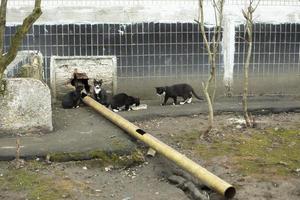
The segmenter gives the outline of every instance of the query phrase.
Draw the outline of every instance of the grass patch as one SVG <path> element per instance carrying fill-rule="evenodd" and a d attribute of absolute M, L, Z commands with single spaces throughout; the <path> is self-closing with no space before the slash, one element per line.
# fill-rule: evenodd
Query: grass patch
<path fill-rule="evenodd" d="M 257 131 L 250 136 L 242 134 L 225 136 L 224 138 L 214 138 L 212 143 L 200 143 L 198 138 L 200 133 L 196 131 L 189 132 L 176 137 L 176 141 L 181 142 L 184 148 L 193 150 L 197 154 L 204 160 L 208 160 L 214 157 L 225 156 L 229 157 L 234 165 L 232 165 L 242 173 L 248 175 L 274 175 L 285 176 L 292 175 L 295 169 L 300 168 L 300 158 L 299 154 L 300 144 L 300 130 L 276 130 L 270 129 L 261 132 Z"/>
<path fill-rule="evenodd" d="M 42 175 L 37 172 L 31 171 L 34 168 L 39 168 L 43 167 L 37 164 L 35 162 L 32 166 L 30 163 L 28 168 L 16 169 L 11 168 L 6 171 L 0 178 L 0 191 L 6 190 L 16 192 L 20 192 L 26 195 L 26 199 L 33 200 L 40 199 L 45 200 L 68 199 L 73 199 L 72 191 L 75 188 L 83 189 L 86 187 L 82 184 L 76 183 L 70 180 L 67 180 L 60 177 L 50 177 Z"/>
<path fill-rule="evenodd" d="M 239 151 L 236 154 L 236 158 L 235 158 L 238 162 L 238 166 L 243 172 L 254 174 L 254 173 L 263 174 L 281 175 L 285 176 L 291 174 L 295 169 L 300 167 L 300 158 L 299 154 L 300 144 L 300 131 L 294 130 L 282 130 L 276 131 L 272 130 L 268 130 L 263 133 L 258 133 L 247 139 L 243 139 L 243 143 L 238 147 Z"/>
<path fill-rule="evenodd" d="M 69 192 L 70 188 L 71 188 L 69 183 L 65 181 L 59 181 L 41 177 L 35 173 L 26 171 L 22 169 L 17 170 L 11 170 L 6 174 L 0 178 L 0 182 L 2 186 L 2 189 L 6 189 L 19 192 L 26 192 L 26 198 L 31 199 L 40 199 L 47 200 L 60 199 L 64 196 L 71 196 Z"/>

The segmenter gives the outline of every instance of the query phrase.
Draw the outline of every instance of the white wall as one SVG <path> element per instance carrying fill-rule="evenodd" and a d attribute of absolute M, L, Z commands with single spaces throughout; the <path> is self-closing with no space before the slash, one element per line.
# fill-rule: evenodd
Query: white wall
<path fill-rule="evenodd" d="M 155 3 L 137 3 L 128 3 L 128 1 L 111 1 L 106 4 L 88 4 L 89 1 L 81 1 L 86 3 L 80 3 L 80 1 L 74 1 L 74 3 L 71 1 L 66 1 L 71 3 L 62 5 L 51 3 L 44 3 L 42 7 L 43 14 L 36 23 L 43 24 L 80 23 L 99 23 L 125 23 L 151 21 L 164 22 L 192 22 L 198 18 L 198 4 L 193 1 L 190 3 L 184 3 L 169 1 L 161 4 Z M 256 18 L 254 19 L 258 22 L 273 23 L 298 23 L 300 20 L 300 1 L 298 6 L 268 6 L 262 5 L 258 7 L 255 13 Z M 12 24 L 21 23 L 22 19 L 32 10 L 33 5 L 24 4 L 24 6 L 16 4 L 11 5 L 8 10 L 7 23 Z M 241 10 L 245 5 L 232 5 L 226 4 L 225 6 L 224 13 L 237 21 L 243 21 Z M 207 23 L 214 23 L 214 16 L 212 7 L 210 3 L 208 3 L 205 9 Z"/>

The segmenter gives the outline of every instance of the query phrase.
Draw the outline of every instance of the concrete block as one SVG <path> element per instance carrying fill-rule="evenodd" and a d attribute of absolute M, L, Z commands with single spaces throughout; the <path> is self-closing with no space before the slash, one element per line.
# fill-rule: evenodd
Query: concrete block
<path fill-rule="evenodd" d="M 53 130 L 52 121 L 51 96 L 49 87 L 43 83 L 39 80 L 28 78 L 9 78 L 5 80 L 5 90 L 0 93 L 0 135 L 11 134 L 35 132 L 48 132 Z"/>
<path fill-rule="evenodd" d="M 31 53 L 29 59 L 30 62 L 21 66 L 21 67 L 19 70 L 17 77 L 28 78 L 34 78 L 43 81 L 44 79 L 44 71 L 43 62 L 43 58 L 42 54 L 38 53 Z"/>
<path fill-rule="evenodd" d="M 44 80 L 44 75 L 43 56 L 40 52 L 36 51 L 29 51 L 25 50 L 27 51 L 18 51 L 16 58 L 8 65 L 4 73 L 4 77 L 9 78 L 25 77 L 30 78 L 35 78 L 40 80 Z"/>
<path fill-rule="evenodd" d="M 112 93 L 116 93 L 117 85 L 117 79 L 116 72 L 117 68 L 116 57 L 114 56 L 72 56 L 70 57 L 66 56 L 62 57 L 58 56 L 51 57 L 50 72 L 50 84 L 52 92 L 53 100 L 57 99 L 61 99 L 61 97 L 69 91 L 74 89 L 70 84 L 70 80 L 73 76 L 74 71 L 76 68 L 79 73 L 86 73 L 89 78 L 89 84 L 92 85 L 94 78 L 99 79 L 103 79 L 103 86 L 107 91 Z"/>

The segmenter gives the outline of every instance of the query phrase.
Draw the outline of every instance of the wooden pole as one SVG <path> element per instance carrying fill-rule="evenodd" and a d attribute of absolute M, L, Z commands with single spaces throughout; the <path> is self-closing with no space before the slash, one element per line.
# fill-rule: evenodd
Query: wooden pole
<path fill-rule="evenodd" d="M 197 178 L 206 185 L 220 194 L 227 198 L 233 198 L 236 192 L 235 188 L 231 185 L 210 172 L 193 161 L 169 146 L 143 130 L 119 115 L 113 112 L 90 97 L 88 96 L 83 97 L 83 102 L 91 107 L 106 118 L 124 130 L 132 136 L 142 141 L 148 145 L 153 149 L 175 163 L 177 165 L 191 174 Z"/>

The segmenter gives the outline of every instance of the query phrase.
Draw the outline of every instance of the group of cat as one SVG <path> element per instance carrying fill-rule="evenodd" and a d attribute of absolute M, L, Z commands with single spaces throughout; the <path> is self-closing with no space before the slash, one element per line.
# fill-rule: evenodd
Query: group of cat
<path fill-rule="evenodd" d="M 98 80 L 94 79 L 93 85 L 93 98 L 98 102 L 107 107 L 111 107 L 111 109 L 115 112 L 117 112 L 123 109 L 126 110 L 130 110 L 132 106 L 139 106 L 140 104 L 140 99 L 132 96 L 130 96 L 124 93 L 120 93 L 110 97 L 107 93 L 102 87 L 103 80 Z M 82 96 L 86 95 L 90 93 L 90 89 L 89 85 L 75 85 L 71 83 L 71 84 L 75 86 L 75 90 L 68 93 L 63 97 L 62 102 L 62 107 L 65 109 L 77 108 L 80 105 Z"/>
<path fill-rule="evenodd" d="M 130 110 L 132 106 L 140 106 L 140 99 L 136 97 L 130 96 L 124 93 L 120 93 L 115 95 L 111 97 L 107 94 L 105 89 L 102 88 L 103 81 L 94 79 L 93 84 L 93 98 L 98 102 L 107 107 L 111 107 L 111 109 L 115 112 L 122 110 L 126 110 L 126 111 Z M 176 84 L 171 86 L 159 87 L 155 87 L 157 95 L 165 97 L 162 105 L 166 105 L 169 98 L 173 98 L 173 104 L 176 105 L 178 104 L 177 97 L 182 97 L 183 101 L 179 104 L 192 103 L 192 94 L 199 100 L 203 100 L 204 99 L 197 95 L 192 87 L 188 84 L 182 83 L 184 84 Z M 82 93 L 89 94 L 89 87 L 85 87 L 80 85 L 75 87 L 75 91 L 70 92 L 66 94 L 63 98 L 62 103 L 62 107 L 66 109 L 71 108 L 78 108 L 81 101 Z"/>

